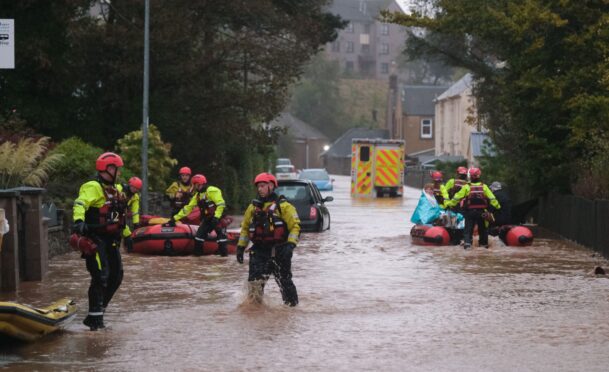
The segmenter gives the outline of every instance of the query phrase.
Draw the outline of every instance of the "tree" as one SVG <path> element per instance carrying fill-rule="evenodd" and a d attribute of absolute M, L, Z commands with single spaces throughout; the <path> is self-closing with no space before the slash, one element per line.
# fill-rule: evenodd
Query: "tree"
<path fill-rule="evenodd" d="M 384 13 L 388 20 L 409 27 L 421 27 L 433 34 L 433 38 L 420 37 L 412 33 L 409 49 L 414 55 L 439 57 L 448 64 L 471 70 L 476 78 L 474 89 L 480 115 L 491 132 L 492 137 L 510 173 L 517 175 L 520 187 L 536 195 L 552 188 L 567 190 L 571 181 L 569 176 L 583 154 L 599 152 L 589 140 L 599 130 L 605 133 L 609 126 L 608 61 L 606 57 L 609 47 L 609 30 L 605 25 L 609 4 L 591 0 L 527 0 L 523 1 L 507 0 L 492 2 L 480 0 L 437 0 L 426 2 L 434 6 L 434 16 L 426 16 L 416 12 L 411 15 Z"/>
<path fill-rule="evenodd" d="M 148 135 L 148 149 L 149 189 L 156 191 L 163 191 L 167 187 L 173 167 L 177 165 L 177 160 L 171 157 L 171 145 L 163 142 L 159 129 L 154 125 L 150 123 Z M 142 130 L 137 130 L 126 134 L 125 136 L 117 141 L 117 150 L 124 159 L 125 167 L 137 175 L 142 174 L 142 164 L 141 160 L 142 140 L 143 137 Z"/>

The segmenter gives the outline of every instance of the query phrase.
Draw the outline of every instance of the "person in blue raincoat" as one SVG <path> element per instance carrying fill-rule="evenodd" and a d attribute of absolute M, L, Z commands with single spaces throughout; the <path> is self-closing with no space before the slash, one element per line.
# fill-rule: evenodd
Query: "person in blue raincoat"
<path fill-rule="evenodd" d="M 441 217 L 442 211 L 434 195 L 434 185 L 430 183 L 425 185 L 418 203 L 411 217 L 411 222 L 417 224 L 431 224 L 439 218 Z"/>

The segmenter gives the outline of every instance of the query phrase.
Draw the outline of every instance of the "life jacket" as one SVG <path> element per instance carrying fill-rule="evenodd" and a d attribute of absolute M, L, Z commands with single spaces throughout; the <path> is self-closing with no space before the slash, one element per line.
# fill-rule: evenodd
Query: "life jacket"
<path fill-rule="evenodd" d="M 444 202 L 444 198 L 441 191 L 441 184 L 438 184 L 434 183 L 433 193 L 436 200 L 439 205 L 442 206 Z"/>
<path fill-rule="evenodd" d="M 288 237 L 288 230 L 285 221 L 280 217 L 281 211 L 280 204 L 287 201 L 282 195 L 265 208 L 263 202 L 255 199 L 252 203 L 255 209 L 253 219 L 250 224 L 249 231 L 249 238 L 254 243 L 269 245 L 281 244 L 286 242 Z"/>
<path fill-rule="evenodd" d="M 488 206 L 488 199 L 484 193 L 484 184 L 480 183 L 480 185 L 476 185 L 470 184 L 470 191 L 468 195 L 465 200 L 464 207 L 470 209 L 486 209 Z"/>
<path fill-rule="evenodd" d="M 207 193 L 206 192 L 202 193 L 197 193 L 197 205 L 201 211 L 202 219 L 210 219 L 214 217 L 217 206 L 214 202 L 207 198 Z"/>
<path fill-rule="evenodd" d="M 180 209 L 189 203 L 193 195 L 194 186 L 192 184 L 188 185 L 184 185 L 179 181 L 177 182 L 178 186 L 178 191 L 182 193 L 182 196 L 178 198 L 176 197 L 173 201 L 173 203 L 176 208 L 180 208 Z M 183 188 L 186 187 L 186 189 Z"/>
<path fill-rule="evenodd" d="M 453 198 L 455 194 L 459 192 L 463 186 L 467 184 L 467 181 L 459 178 L 455 178 L 454 181 L 453 187 L 449 190 L 448 189 L 449 195 L 452 199 Z"/>
<path fill-rule="evenodd" d="M 114 186 L 105 186 L 100 183 L 105 199 L 104 203 L 100 208 L 90 207 L 85 214 L 85 222 L 92 226 L 92 230 L 97 234 L 110 235 L 120 235 L 122 229 L 125 225 L 125 214 L 127 203 L 125 194 L 121 192 Z"/>

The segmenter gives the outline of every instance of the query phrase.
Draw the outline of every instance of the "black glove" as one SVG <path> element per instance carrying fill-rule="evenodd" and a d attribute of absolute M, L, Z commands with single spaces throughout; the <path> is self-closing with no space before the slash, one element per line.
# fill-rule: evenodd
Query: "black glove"
<path fill-rule="evenodd" d="M 284 244 L 283 245 L 280 250 L 280 255 L 285 259 L 289 259 L 292 257 L 293 253 L 293 251 L 296 246 L 294 243 L 289 242 Z"/>
<path fill-rule="evenodd" d="M 237 261 L 241 264 L 243 264 L 244 260 L 244 255 L 245 247 L 242 246 L 238 246 L 237 249 L 236 258 L 237 256 Z"/>
<path fill-rule="evenodd" d="M 84 235 L 87 231 L 87 226 L 85 222 L 81 220 L 78 220 L 74 222 L 72 229 L 73 233 L 79 234 L 80 235 Z"/>
<path fill-rule="evenodd" d="M 212 217 L 209 221 L 209 227 L 210 231 L 216 229 L 219 223 L 219 219 L 215 217 Z"/>
<path fill-rule="evenodd" d="M 133 251 L 133 241 L 131 237 L 129 236 L 124 238 L 124 243 L 126 251 L 129 253 Z"/>
<path fill-rule="evenodd" d="M 176 222 L 173 217 L 167 222 L 167 223 L 162 226 L 169 227 L 174 227 L 176 226 Z"/>

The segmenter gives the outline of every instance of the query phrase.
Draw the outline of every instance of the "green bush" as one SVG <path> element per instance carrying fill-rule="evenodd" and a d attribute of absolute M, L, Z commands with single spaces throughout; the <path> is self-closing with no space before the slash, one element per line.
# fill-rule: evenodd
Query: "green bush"
<path fill-rule="evenodd" d="M 76 137 L 71 137 L 58 144 L 49 154 L 63 154 L 62 160 L 57 164 L 53 177 L 50 180 L 47 186 L 48 192 L 48 196 L 61 206 L 66 207 L 71 207 L 71 203 L 76 197 L 81 184 L 96 177 L 95 161 L 99 155 L 103 153 L 102 149 L 89 144 Z"/>

